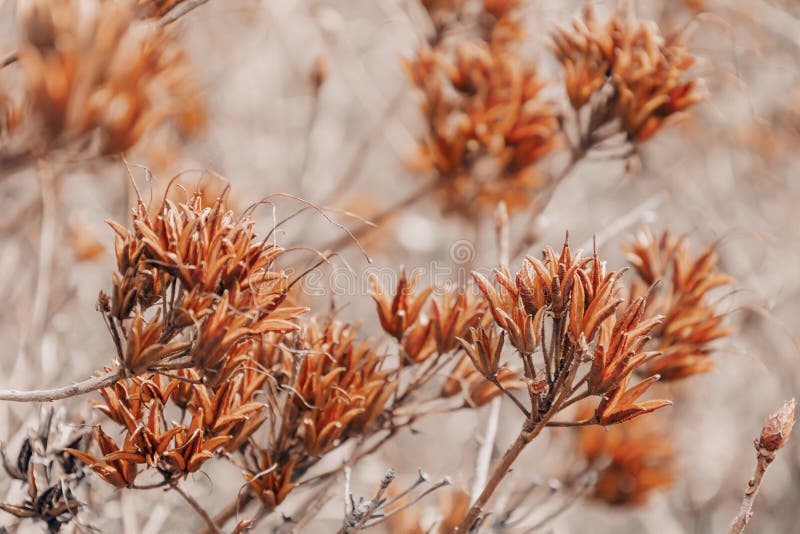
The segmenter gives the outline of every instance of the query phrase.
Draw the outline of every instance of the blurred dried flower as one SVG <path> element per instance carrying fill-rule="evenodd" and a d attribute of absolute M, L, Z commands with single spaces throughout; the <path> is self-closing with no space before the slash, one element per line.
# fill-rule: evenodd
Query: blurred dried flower
<path fill-rule="evenodd" d="M 639 233 L 633 242 L 625 247 L 626 257 L 635 270 L 639 279 L 633 283 L 632 296 L 648 294 L 647 316 L 662 315 L 663 319 L 660 325 L 653 330 L 654 349 L 662 354 L 655 357 L 649 367 L 651 372 L 660 374 L 664 380 L 673 380 L 696 374 L 710 371 L 714 365 L 711 343 L 732 333 L 732 329 L 722 325 L 724 316 L 708 299 L 708 291 L 731 284 L 731 278 L 717 269 L 718 258 L 712 245 L 696 257 L 692 256 L 690 247 L 685 238 L 678 238 L 665 232 L 657 239 L 648 229 Z M 660 281 L 662 285 L 652 288 L 653 284 Z"/>
<path fill-rule="evenodd" d="M 531 64 L 524 62 L 514 50 L 493 48 L 482 41 L 460 42 L 452 53 L 446 49 L 421 47 L 414 59 L 404 63 L 411 82 L 420 90 L 422 111 L 429 129 L 419 149 L 419 155 L 414 167 L 420 171 L 435 171 L 443 185 L 442 196 L 446 210 L 470 216 L 477 210 L 493 210 L 499 201 L 505 201 L 511 211 L 525 207 L 546 180 L 534 165 L 559 144 L 559 124 L 555 107 L 539 95 L 544 84 Z"/>
<path fill-rule="evenodd" d="M 188 135 L 203 125 L 203 114 L 197 98 L 197 87 L 185 53 L 168 31 L 149 22 L 137 20 L 133 4 L 129 2 L 115 3 L 92 1 L 91 9 L 82 10 L 77 0 L 34 0 L 23 4 L 20 13 L 23 39 L 19 46 L 19 62 L 25 74 L 28 109 L 18 133 L 23 139 L 16 142 L 1 158 L 10 165 L 31 157 L 36 157 L 53 148 L 62 148 L 74 143 L 82 143 L 82 151 L 92 145 L 102 155 L 125 151 L 139 142 L 146 134 L 168 121 Z"/>
<path fill-rule="evenodd" d="M 592 8 L 587 5 L 581 17 L 575 19 L 571 28 L 560 27 L 554 36 L 555 54 L 564 66 L 566 90 L 573 108 L 579 109 L 604 87 L 611 87 L 610 95 L 602 106 L 606 109 L 601 115 L 609 114 L 617 119 L 630 140 L 638 142 L 647 140 L 657 132 L 667 118 L 705 98 L 696 80 L 685 81 L 686 73 L 694 63 L 694 59 L 687 49 L 674 40 L 665 39 L 654 22 L 621 15 L 618 11 L 603 25 L 598 22 Z"/>
<path fill-rule="evenodd" d="M 675 476 L 675 450 L 665 429 L 657 418 L 649 417 L 609 428 L 595 426 L 581 427 L 578 431 L 578 445 L 581 453 L 588 463 L 588 468 L 596 471 L 597 479 L 590 497 L 611 505 L 642 505 L 654 491 L 665 489 L 673 483 Z"/>

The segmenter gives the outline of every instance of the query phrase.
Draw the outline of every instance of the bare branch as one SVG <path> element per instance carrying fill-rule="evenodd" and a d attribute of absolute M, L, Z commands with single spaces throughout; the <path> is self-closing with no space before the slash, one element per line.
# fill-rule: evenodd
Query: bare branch
<path fill-rule="evenodd" d="M 62 387 L 53 389 L 44 390 L 22 391 L 10 389 L 8 390 L 0 390 L 0 401 L 21 402 L 50 402 L 67 398 L 83 395 L 112 385 L 124 376 L 124 372 L 122 368 L 118 368 L 104 374 L 90 378 L 86 380 Z"/>

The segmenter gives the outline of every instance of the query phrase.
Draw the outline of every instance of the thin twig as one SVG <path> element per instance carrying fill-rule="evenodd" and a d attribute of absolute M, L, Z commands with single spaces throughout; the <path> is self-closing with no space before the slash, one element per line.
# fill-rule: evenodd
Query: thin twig
<path fill-rule="evenodd" d="M 577 421 L 552 421 L 548 422 L 546 426 L 551 427 L 570 427 L 587 426 L 597 424 L 597 419 L 594 417 L 588 419 Z"/>
<path fill-rule="evenodd" d="M 740 534 L 744 532 L 747 525 L 753 514 L 752 508 L 757 495 L 765 473 L 775 454 L 771 454 L 772 458 L 758 454 L 754 475 L 748 482 L 739 511 L 732 523 L 729 530 L 730 534 Z"/>
<path fill-rule="evenodd" d="M 221 530 L 217 526 L 212 518 L 208 514 L 204 508 L 187 492 L 177 483 L 172 486 L 175 491 L 179 493 L 189 505 L 193 508 L 206 524 L 208 529 L 215 534 L 221 534 Z"/>
<path fill-rule="evenodd" d="M 478 452 L 475 468 L 475 477 L 470 494 L 472 500 L 476 499 L 487 480 L 499 424 L 499 418 L 502 405 L 502 396 L 499 396 L 491 401 L 489 415 L 483 442 Z M 509 228 L 509 217 L 505 202 L 500 201 L 494 214 L 497 250 L 501 267 L 507 267 L 509 260 L 510 237 Z M 491 382 L 512 400 L 528 419 L 529 411 L 503 386 L 496 376 Z"/>
<path fill-rule="evenodd" d="M 354 230 L 348 234 L 318 248 L 321 250 L 340 251 L 357 242 L 357 240 L 400 211 L 413 205 L 425 197 L 439 188 L 444 182 L 444 178 L 439 178 L 420 188 L 412 194 L 389 207 L 370 219 L 371 224 L 364 224 Z"/>
<path fill-rule="evenodd" d="M 12 52 L 7 54 L 0 62 L 0 68 L 3 68 L 12 64 L 18 61 L 19 55 L 17 51 Z"/>
<path fill-rule="evenodd" d="M 498 396 L 497 398 L 493 399 L 490 405 L 489 417 L 486 423 L 486 431 L 476 459 L 475 472 L 475 478 L 470 493 L 471 499 L 476 499 L 482 489 L 485 485 L 487 481 L 499 423 L 502 396 Z"/>
<path fill-rule="evenodd" d="M 580 488 L 564 502 L 559 506 L 546 515 L 533 525 L 527 528 L 531 531 L 537 530 L 545 526 L 555 518 L 562 514 L 578 501 L 594 484 L 595 476 L 587 476 Z"/>
<path fill-rule="evenodd" d="M 193 10 L 207 3 L 210 0 L 190 0 L 180 4 L 159 20 L 158 26 L 164 27 L 175 22 Z"/>
<path fill-rule="evenodd" d="M 516 397 L 506 388 L 502 384 L 496 376 L 491 381 L 494 385 L 500 389 L 515 405 L 522 413 L 526 418 L 531 418 L 531 411 L 523 405 L 521 401 Z"/>
<path fill-rule="evenodd" d="M 784 404 L 780 409 L 767 418 L 760 434 L 754 443 L 757 453 L 757 461 L 753 476 L 749 481 L 745 491 L 739 512 L 732 522 L 729 529 L 729 534 L 742 534 L 753 514 L 752 508 L 767 469 L 776 456 L 776 452 L 784 446 L 792 432 L 796 402 L 794 398 Z"/>

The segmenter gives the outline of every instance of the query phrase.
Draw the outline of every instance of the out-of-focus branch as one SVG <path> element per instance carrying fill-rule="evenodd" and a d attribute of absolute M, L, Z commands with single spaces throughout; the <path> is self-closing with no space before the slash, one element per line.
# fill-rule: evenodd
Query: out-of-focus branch
<path fill-rule="evenodd" d="M 183 497 L 186 502 L 192 507 L 203 520 L 211 531 L 215 534 L 220 534 L 221 530 L 216 525 L 214 521 L 200 504 L 187 492 L 178 484 L 174 484 L 172 488 Z"/>
<path fill-rule="evenodd" d="M 471 498 L 476 499 L 481 489 L 485 486 L 489 471 L 497 433 L 502 402 L 502 396 L 498 396 L 491 401 L 484 439 L 478 452 L 475 469 L 475 477 L 470 494 Z M 494 217 L 497 249 L 500 265 L 507 268 L 509 258 L 510 237 L 508 212 L 505 202 L 501 201 L 498 205 Z M 519 407 L 523 414 L 529 417 L 529 412 L 507 389 L 503 387 L 500 381 L 496 379 L 492 382 Z"/>
<path fill-rule="evenodd" d="M 398 202 L 390 206 L 375 216 L 371 218 L 369 224 L 364 224 L 354 230 L 349 234 L 335 240 L 318 248 L 323 251 L 332 251 L 339 252 L 351 245 L 356 243 L 357 239 L 365 235 L 376 228 L 376 227 L 404 209 L 408 208 L 435 191 L 444 184 L 445 178 L 439 178 L 424 186 Z"/>
<path fill-rule="evenodd" d="M 197 8 L 207 3 L 210 0 L 190 0 L 180 4 L 157 22 L 161 28 L 175 22 L 182 17 Z"/>
<path fill-rule="evenodd" d="M 3 68 L 12 64 L 18 61 L 19 57 L 18 52 L 14 51 L 4 56 L 2 60 L 0 60 L 0 68 Z"/>

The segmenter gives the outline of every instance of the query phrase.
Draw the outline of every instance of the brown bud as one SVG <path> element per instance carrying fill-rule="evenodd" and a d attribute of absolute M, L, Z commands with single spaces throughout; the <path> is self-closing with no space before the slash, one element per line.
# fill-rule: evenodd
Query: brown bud
<path fill-rule="evenodd" d="M 761 432 L 757 445 L 758 450 L 764 449 L 770 452 L 774 452 L 783 447 L 788 440 L 794 424 L 794 415 L 796 403 L 794 398 L 785 403 L 780 409 L 767 418 Z"/>

